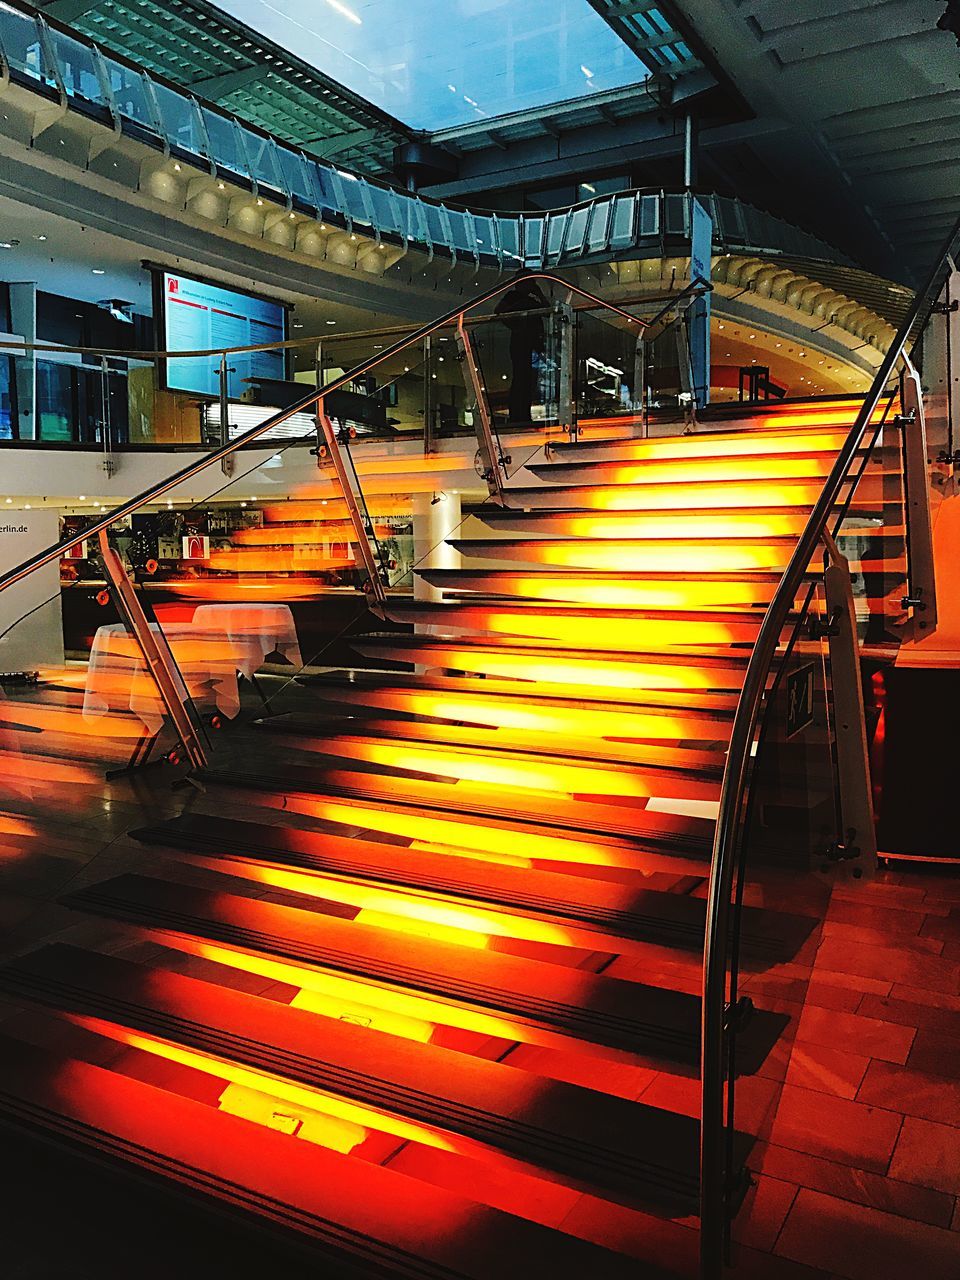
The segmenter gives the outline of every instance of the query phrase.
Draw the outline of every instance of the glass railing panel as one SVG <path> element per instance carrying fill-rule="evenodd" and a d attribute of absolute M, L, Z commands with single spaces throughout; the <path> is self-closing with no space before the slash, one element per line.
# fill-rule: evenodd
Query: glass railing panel
<path fill-rule="evenodd" d="M 566 226 L 566 233 L 563 248 L 564 256 L 574 256 L 582 252 L 590 214 L 590 206 L 581 206 L 570 211 Z"/>
<path fill-rule="evenodd" d="M 211 157 L 219 168 L 226 169 L 247 179 L 250 175 L 239 132 L 234 120 L 202 106 L 201 111 Z"/>
<path fill-rule="evenodd" d="M 528 215 L 522 219 L 523 243 L 523 253 L 525 265 L 530 268 L 535 268 L 541 266 L 543 261 L 546 218 Z"/>
<path fill-rule="evenodd" d="M 578 414 L 582 418 L 604 418 L 635 414 L 642 406 L 643 365 L 642 350 L 638 344 L 638 327 L 606 317 L 601 313 L 584 310 L 576 313 L 576 367 L 575 396 Z"/>
<path fill-rule="evenodd" d="M 477 238 L 473 228 L 473 219 L 471 215 L 455 209 L 447 209 L 446 212 L 454 246 L 461 257 L 465 256 L 472 257 L 476 255 L 478 251 Z"/>
<path fill-rule="evenodd" d="M 103 55 L 116 108 L 121 116 L 154 133 L 159 127 L 152 94 L 143 75 L 129 67 Z"/>
<path fill-rule="evenodd" d="M 546 245 L 546 259 L 549 264 L 556 264 L 560 259 L 564 244 L 564 239 L 569 215 L 566 211 L 562 213 L 550 215 L 547 226 Z"/>
<path fill-rule="evenodd" d="M 674 237 L 683 237 L 689 234 L 689 218 L 688 199 L 686 195 L 667 193 L 663 198 L 663 222 L 662 233 L 667 236 Z"/>
<path fill-rule="evenodd" d="M 7 62 L 12 71 L 38 81 L 44 81 L 51 72 L 44 64 L 39 30 L 36 20 L 7 6 L 1 6 L 0 11 L 0 44 Z"/>
<path fill-rule="evenodd" d="M 476 237 L 477 247 L 482 256 L 487 257 L 497 256 L 499 249 L 497 230 L 497 225 L 492 217 L 480 215 L 473 215 L 473 222 Z"/>
<path fill-rule="evenodd" d="M 521 220 L 517 217 L 508 216 L 498 220 L 498 228 L 501 245 L 503 249 L 505 262 L 508 265 L 512 264 L 518 268 L 522 263 Z"/>
<path fill-rule="evenodd" d="M 61 559 L 41 568 L 0 593 L 0 831 L 15 812 L 28 825 L 36 807 L 45 807 L 44 832 L 49 832 L 49 815 L 62 810 L 64 794 L 70 795 L 69 822 L 74 822 L 95 787 L 102 798 L 103 777 L 180 754 L 180 743 L 136 640 L 129 630 L 106 575 L 96 541 L 81 542 Z M 110 543 L 125 565 L 130 566 L 131 530 L 127 521 L 111 532 Z M 89 517 L 70 515 L 51 522 L 52 539 L 81 532 Z M 180 695 L 192 716 L 191 692 L 204 693 L 187 665 L 188 681 L 179 680 Z M 153 636 L 162 642 L 160 627 L 154 621 Z"/>
<path fill-rule="evenodd" d="M 590 252 L 601 252 L 607 245 L 611 204 L 609 200 L 595 202 L 592 207 L 587 240 L 588 247 Z"/>
<path fill-rule="evenodd" d="M 259 185 L 271 188 L 285 196 L 299 194 L 288 187 L 278 161 L 278 149 L 273 139 L 256 134 L 248 129 L 238 126 L 244 155 L 244 168 L 240 171 L 249 173 Z"/>
<path fill-rule="evenodd" d="M 658 194 L 644 194 L 639 197 L 638 235 L 642 238 L 657 236 L 660 231 L 660 216 L 661 200 Z"/>
<path fill-rule="evenodd" d="M 390 191 L 369 183 L 365 185 L 367 197 L 373 215 L 374 225 L 382 232 L 400 234 L 403 230 L 403 225 L 396 206 L 396 198 Z"/>
<path fill-rule="evenodd" d="M 634 245 L 635 236 L 636 196 L 630 195 L 615 197 L 610 242 L 613 248 L 623 248 Z"/>
<path fill-rule="evenodd" d="M 278 144 L 273 153 L 280 171 L 282 187 L 306 205 L 315 207 L 322 214 L 325 206 L 318 194 L 316 183 L 319 167 L 302 155 Z"/>
<path fill-rule="evenodd" d="M 68 95 L 80 97 L 91 103 L 101 106 L 109 105 L 103 91 L 94 51 L 91 47 L 69 37 L 55 28 L 48 28 L 47 33 L 50 48 L 57 62 L 64 87 Z"/>
<path fill-rule="evenodd" d="M 206 143 L 199 107 L 194 100 L 170 88 L 161 82 L 153 82 L 152 88 L 156 98 L 165 135 L 170 144 L 197 156 L 207 158 Z"/>
<path fill-rule="evenodd" d="M 447 246 L 447 236 L 444 228 L 439 206 L 424 201 L 420 206 L 422 212 L 425 216 L 426 229 L 430 239 L 435 246 Z"/>

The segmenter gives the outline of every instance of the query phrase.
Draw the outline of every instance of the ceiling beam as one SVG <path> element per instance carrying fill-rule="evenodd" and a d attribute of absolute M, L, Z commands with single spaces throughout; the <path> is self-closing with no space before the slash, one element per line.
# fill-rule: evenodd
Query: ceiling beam
<path fill-rule="evenodd" d="M 52 18 L 65 24 L 72 24 L 79 18 L 90 12 L 98 7 L 99 0 L 49 0 L 45 3 L 41 0 L 40 6 L 46 14 Z"/>
<path fill-rule="evenodd" d="M 241 68 L 224 74 L 195 81 L 188 87 L 210 101 L 219 102 L 238 90 L 265 79 L 270 69 L 269 64 L 261 63 Z"/>

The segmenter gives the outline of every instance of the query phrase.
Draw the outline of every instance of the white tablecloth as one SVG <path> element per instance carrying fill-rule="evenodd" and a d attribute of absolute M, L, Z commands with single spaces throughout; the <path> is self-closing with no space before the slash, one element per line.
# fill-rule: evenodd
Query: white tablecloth
<path fill-rule="evenodd" d="M 164 707 L 155 683 L 148 671 L 137 643 L 121 623 L 99 627 L 95 635 L 88 665 L 82 716 L 92 718 L 112 712 L 130 711 L 140 718 L 147 734 L 158 734 L 164 720 Z M 217 710 L 231 719 L 238 714 L 240 706 L 235 655 L 223 642 L 222 638 L 198 629 L 191 624 L 173 623 L 162 627 L 185 685 L 180 694 L 188 693 L 201 708 Z M 161 630 L 155 622 L 150 628 L 156 632 Z"/>
<path fill-rule="evenodd" d="M 267 656 L 276 651 L 297 668 L 302 667 L 302 658 L 292 612 L 288 605 L 250 602 L 205 604 L 196 609 L 192 623 L 196 629 L 221 638 L 236 655 L 236 668 L 248 679 L 262 666 Z"/>

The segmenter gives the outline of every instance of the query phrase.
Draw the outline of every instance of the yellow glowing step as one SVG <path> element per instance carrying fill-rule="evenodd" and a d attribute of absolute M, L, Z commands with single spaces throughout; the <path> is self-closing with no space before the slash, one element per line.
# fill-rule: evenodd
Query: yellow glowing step
<path fill-rule="evenodd" d="M 495 533 L 519 533 L 554 538 L 603 539 L 640 541 L 659 540 L 751 540 L 766 541 L 779 538 L 795 541 L 803 531 L 808 516 L 803 512 L 775 511 L 760 509 L 747 511 L 693 508 L 676 512 L 623 514 L 618 512 L 596 512 L 584 513 L 543 510 L 526 512 L 507 509 L 485 509 L 475 513 L 474 518 Z"/>
<path fill-rule="evenodd" d="M 462 642 L 417 637 L 351 638 L 351 647 L 367 656 L 395 661 L 406 661 L 503 678 L 559 685 L 576 685 L 597 690 L 700 690 L 740 688 L 747 659 L 692 653 L 674 657 L 667 654 L 648 654 L 633 660 L 617 655 L 604 655 L 588 650 L 567 654 L 529 644 L 511 644 L 507 639 Z"/>
<path fill-rule="evenodd" d="M 588 484 L 506 488 L 504 504 L 512 508 L 640 511 L 645 510 L 681 510 L 688 507 L 737 508 L 783 508 L 812 507 L 821 493 L 822 481 L 809 479 L 757 480 L 699 483 L 692 474 L 690 481 L 671 484 Z M 857 489 L 857 504 L 882 499 L 881 477 L 868 475 Z"/>
<path fill-rule="evenodd" d="M 484 571 L 419 569 L 417 577 L 444 591 L 445 598 L 469 600 L 474 594 L 588 605 L 615 606 L 630 609 L 663 609 L 680 610 L 707 607 L 738 607 L 769 603 L 781 578 L 777 572 L 745 572 L 738 577 L 701 573 L 649 575 L 616 572 L 555 570 L 492 570 Z"/>
<path fill-rule="evenodd" d="M 833 454 L 778 454 L 759 458 L 747 457 L 712 457 L 693 460 L 675 459 L 606 460 L 579 462 L 561 461 L 530 465 L 528 470 L 542 480 L 552 483 L 572 484 L 585 483 L 646 485 L 680 483 L 712 484 L 721 481 L 777 481 L 783 479 L 823 479 L 829 474 L 834 462 Z"/>
<path fill-rule="evenodd" d="M 592 539 L 575 537 L 540 539 L 451 539 L 449 544 L 464 556 L 562 568 L 575 568 L 634 573 L 733 573 L 758 570 L 783 571 L 797 542 L 792 538 L 772 538 L 761 541 L 707 538 L 673 542 L 657 539 Z"/>
<path fill-rule="evenodd" d="M 846 437 L 853 420 L 853 415 L 842 424 L 807 425 L 781 430 L 742 430 L 730 432 L 698 432 L 694 434 L 632 439 L 591 440 L 589 436 L 572 446 L 564 443 L 551 445 L 548 456 L 562 462 L 586 462 L 612 460 L 637 460 L 688 459 L 693 462 L 705 459 L 766 456 L 772 458 L 783 454 L 808 453 L 836 454 Z"/>
<path fill-rule="evenodd" d="M 446 632 L 489 632 L 554 640 L 575 649 L 585 647 L 623 652 L 682 645 L 721 645 L 754 641 L 762 620 L 763 610 L 686 612 L 665 610 L 648 612 L 555 605 L 539 605 L 522 608 L 508 604 L 419 605 L 399 606 L 388 603 L 385 614 L 396 622 L 436 626 Z"/>

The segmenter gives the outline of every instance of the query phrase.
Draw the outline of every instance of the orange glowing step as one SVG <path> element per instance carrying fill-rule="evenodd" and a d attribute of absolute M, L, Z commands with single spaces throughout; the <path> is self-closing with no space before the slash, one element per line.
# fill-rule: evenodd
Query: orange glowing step
<path fill-rule="evenodd" d="M 675 511 L 692 507 L 725 509 L 796 508 L 812 507 L 821 493 L 822 483 L 819 479 L 743 480 L 732 482 L 699 482 L 692 472 L 688 480 L 667 484 L 590 484 L 529 487 L 508 487 L 504 493 L 504 505 L 511 508 L 593 511 Z M 856 488 L 857 505 L 882 502 L 882 476 L 869 473 Z M 851 486 L 852 479 L 844 483 L 844 492 Z"/>
<path fill-rule="evenodd" d="M 719 482 L 765 481 L 775 482 L 786 479 L 823 480 L 830 472 L 836 457 L 832 452 L 780 453 L 756 457 L 750 455 L 664 458 L 616 459 L 596 461 L 555 461 L 529 465 L 527 470 L 542 481 L 570 485 L 589 483 L 608 485 L 715 484 Z"/>
<path fill-rule="evenodd" d="M 328 554 L 318 547 L 288 547 L 276 545 L 268 547 L 241 547 L 212 551 L 204 564 L 208 569 L 237 574 L 294 573 L 326 572 L 356 567 L 357 562 L 352 556 Z"/>
<path fill-rule="evenodd" d="M 391 636 L 350 638 L 351 648 L 368 657 L 395 662 L 405 662 L 488 676 L 558 685 L 576 685 L 597 690 L 732 690 L 740 687 L 748 657 L 685 650 L 681 653 L 647 653 L 631 657 L 588 650 L 563 653 L 553 648 L 496 637 L 457 642 L 430 637 Z"/>
<path fill-rule="evenodd" d="M 300 738 L 300 747 L 333 760 L 348 759 L 406 772 L 428 774 L 456 780 L 556 794 L 618 796 L 632 798 L 667 796 L 715 800 L 719 792 L 719 771 L 712 771 L 709 777 L 698 776 L 696 770 L 655 764 L 642 765 L 639 761 L 588 761 L 572 757 L 568 762 L 555 754 L 539 754 L 514 748 L 497 750 L 494 742 L 485 748 L 426 740 L 422 735 L 404 736 L 397 731 L 386 741 L 376 733 L 354 733 L 344 730 Z"/>
<path fill-rule="evenodd" d="M 132 833 L 139 841 L 171 849 L 183 849 L 211 860 L 214 865 L 223 857 L 335 875 L 362 882 L 407 887 L 451 899 L 496 904 L 518 915 L 558 923 L 573 923 L 621 940 L 651 941 L 688 950 L 702 948 L 706 900 L 688 894 L 700 882 L 695 878 L 656 872 L 628 885 L 503 861 L 494 862 L 453 847 L 422 849 L 298 828 L 288 819 L 280 826 L 192 812 Z M 745 945 L 751 955 L 785 959 L 794 955 L 813 928 L 813 920 L 749 906 L 744 908 L 742 926 Z"/>
<path fill-rule="evenodd" d="M 741 571 L 784 571 L 797 541 L 791 537 L 755 539 L 717 538 L 706 535 L 681 540 L 594 538 L 583 537 L 520 539 L 449 539 L 449 544 L 463 556 L 561 568 L 577 568 L 611 572 L 650 573 L 737 573 Z"/>
<path fill-rule="evenodd" d="M 436 780 L 421 769 L 410 774 L 400 766 L 382 765 L 376 770 L 326 768 L 321 762 L 270 766 L 248 771 L 206 770 L 202 776 L 210 782 L 261 790 L 278 795 L 319 796 L 339 801 L 357 800 L 356 824 L 364 822 L 359 804 L 381 805 L 417 818 L 451 818 L 456 823 L 464 816 L 533 825 L 543 831 L 557 831 L 588 839 L 601 838 L 609 844 L 609 864 L 639 869 L 667 869 L 655 861 L 656 851 L 664 848 L 692 858 L 701 858 L 711 845 L 714 821 L 616 802 L 624 797 L 601 799 L 570 798 L 566 793 L 551 795 L 548 803 L 541 791 L 504 786 L 502 782 L 459 782 L 455 780 Z"/>
<path fill-rule="evenodd" d="M 348 521 L 334 520 L 324 523 L 318 521 L 297 524 L 289 523 L 276 523 L 263 526 L 237 530 L 230 535 L 232 541 L 236 546 L 253 547 L 280 547 L 303 546 L 319 547 L 327 543 L 345 542 L 352 543 L 356 537 L 353 525 Z M 374 532 L 377 537 L 388 538 L 393 531 L 389 524 L 374 523 Z"/>
<path fill-rule="evenodd" d="M 438 720 L 492 726 L 506 730 L 569 737 L 667 740 L 698 739 L 713 742 L 727 737 L 737 697 L 722 690 L 645 690 L 633 696 L 610 697 L 610 690 L 562 685 L 529 684 L 508 680 L 407 676 L 399 672 L 380 677 L 359 675 L 351 679 L 322 675 L 308 681 L 310 687 L 320 692 L 326 706 L 368 707 Z"/>
<path fill-rule="evenodd" d="M 807 513 L 762 508 L 746 511 L 691 507 L 677 512 L 624 514 L 617 512 L 594 511 L 586 513 L 539 510 L 526 512 L 502 508 L 485 507 L 473 513 L 473 518 L 495 533 L 519 533 L 554 538 L 609 539 L 636 541 L 665 540 L 721 540 L 732 539 L 765 541 L 782 538 L 795 542 L 803 531 L 807 518 Z"/>
<path fill-rule="evenodd" d="M 588 646 L 624 653 L 664 646 L 721 645 L 754 641 L 763 617 L 763 610 L 654 610 L 649 611 L 554 604 L 522 604 L 511 602 L 400 605 L 389 601 L 384 609 L 385 616 L 398 623 L 433 626 L 450 633 L 491 633 L 534 637 L 556 641 L 575 649 Z"/>
<path fill-rule="evenodd" d="M 420 993 L 438 1006 L 437 1019 L 443 1021 L 443 1005 L 459 1006 L 495 1020 L 503 1037 L 521 1041 L 540 1031 L 592 1047 L 643 1053 L 648 1050 L 650 1033 L 639 984 L 492 950 L 471 948 L 334 917 L 315 911 L 133 875 L 124 875 L 67 895 L 72 907 L 132 923 L 175 942 L 177 937 L 211 940 L 225 947 L 249 950 L 312 970 L 351 975 L 410 993 Z M 651 999 L 657 999 L 657 989 L 650 987 Z"/>
<path fill-rule="evenodd" d="M 472 1280 L 527 1280 L 534 1260 L 561 1280 L 590 1276 L 602 1280 L 632 1280 L 637 1263 L 612 1252 L 425 1183 L 417 1179 L 230 1114 L 209 1104 L 87 1062 L 3 1036 L 0 1057 L 0 1113 L 15 1135 L 35 1134 L 69 1155 L 90 1160 L 93 1168 L 126 1166 L 142 1183 L 191 1198 L 191 1217 L 185 1221 L 171 1203 L 164 1215 L 164 1242 L 152 1246 L 159 1253 L 173 1236 L 170 1266 L 197 1251 L 199 1227 L 207 1228 L 200 1240 L 214 1250 L 232 1216 L 265 1233 L 245 1238 L 246 1257 L 268 1257 L 277 1274 L 294 1275 L 307 1264 L 327 1274 L 346 1265 L 359 1274 L 375 1266 L 397 1275 L 410 1268 Z M 102 1182 L 93 1179 L 93 1192 L 78 1178 L 73 1193 L 74 1203 L 93 1219 L 102 1208 Z"/>
<path fill-rule="evenodd" d="M 270 733 L 291 734 L 300 738 L 305 749 L 311 749 L 311 740 L 316 743 L 341 734 L 359 734 L 380 740 L 401 739 L 405 741 L 442 744 L 455 748 L 468 747 L 483 751 L 528 753 L 541 758 L 593 762 L 606 765 L 676 769 L 719 779 L 722 772 L 723 753 L 721 749 L 665 745 L 661 743 L 605 739 L 552 738 L 545 735 L 493 726 L 481 726 L 408 719 L 359 716 L 348 719 L 335 716 L 327 720 L 314 716 L 299 716 L 293 712 L 293 725 L 285 724 L 286 716 L 269 716 L 253 722 L 253 727 Z"/>
<path fill-rule="evenodd" d="M 836 455 L 847 436 L 853 417 L 851 413 L 849 421 L 836 425 L 826 424 L 767 430 L 699 431 L 691 434 L 645 438 L 613 438 L 597 441 L 588 436 L 575 443 L 558 442 L 550 445 L 548 456 L 563 462 L 585 463 L 612 460 L 653 461 L 667 459 L 687 459 L 698 462 L 704 459 L 744 457 L 772 457 L 802 453 Z"/>
<path fill-rule="evenodd" d="M 741 570 L 737 576 L 714 573 L 632 573 L 625 571 L 587 571 L 564 569 L 488 570 L 430 569 L 417 569 L 417 576 L 433 586 L 443 590 L 445 599 L 469 599 L 474 594 L 501 597 L 636 609 L 686 609 L 768 605 L 782 576 L 779 572 Z"/>
<path fill-rule="evenodd" d="M 56 943 L 8 965 L 0 973 L 0 989 L 74 1015 L 106 1021 L 200 1053 L 191 1060 L 231 1079 L 238 1065 L 269 1089 L 273 1078 L 305 1087 L 321 1108 L 326 1097 L 361 1104 L 375 1125 L 380 1115 L 389 1129 L 392 1115 L 414 1123 L 400 1127 L 403 1135 L 487 1161 L 503 1151 L 559 1179 L 586 1180 L 616 1199 L 639 1194 L 693 1205 L 697 1188 L 699 1125 L 686 1116 L 554 1081 L 546 1092 L 527 1072 L 395 1036 L 385 1045 L 381 1033 L 327 1017 L 319 1025 L 314 1013 L 162 969 L 150 971 L 129 961 Z M 677 992 L 630 984 L 635 1018 L 662 1029 L 663 1040 L 697 1045 L 700 1000 Z M 605 992 L 607 1007 L 613 1008 L 618 990 Z"/>

